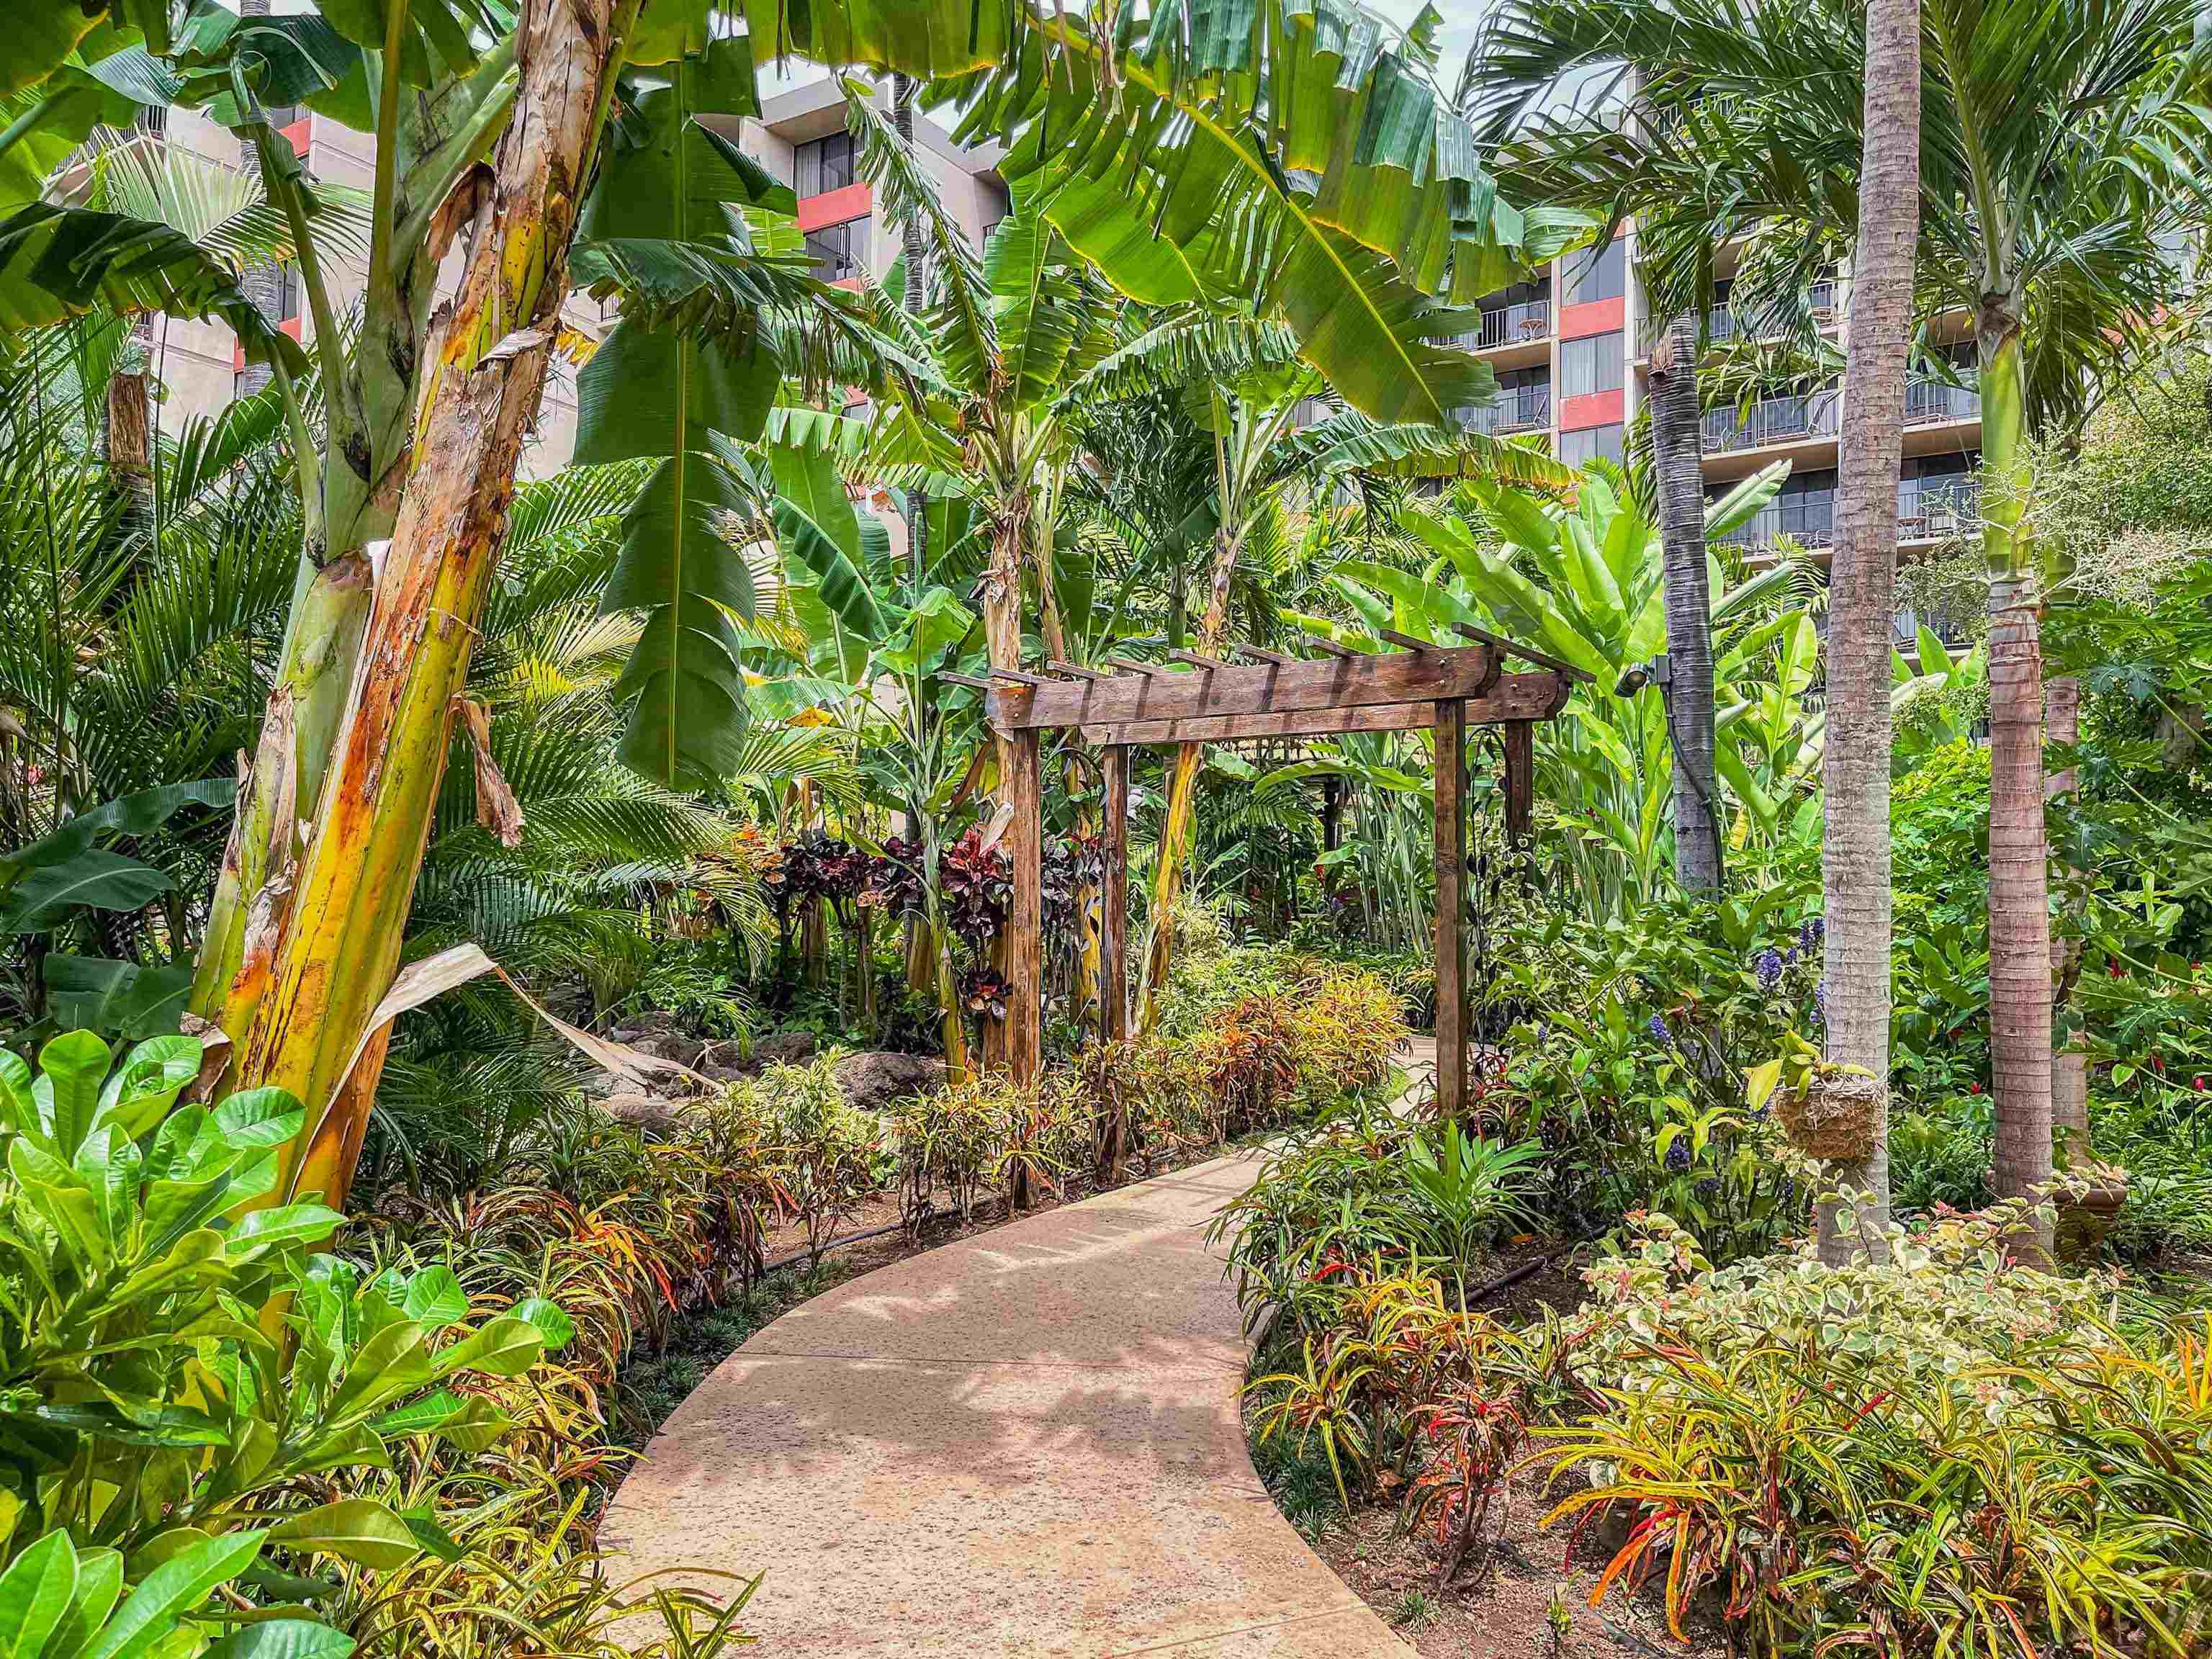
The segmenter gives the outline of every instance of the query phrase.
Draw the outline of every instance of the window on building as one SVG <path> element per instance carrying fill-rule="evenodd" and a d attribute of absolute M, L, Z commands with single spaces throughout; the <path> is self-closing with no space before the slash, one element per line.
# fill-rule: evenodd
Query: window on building
<path fill-rule="evenodd" d="M 831 281 L 858 276 L 866 250 L 868 220 L 859 219 L 819 228 L 805 234 L 805 244 L 813 261 L 812 274 L 820 280 Z"/>
<path fill-rule="evenodd" d="M 996 227 L 1012 214 L 1011 203 L 1006 194 L 987 185 L 979 187 L 981 222 L 981 241 L 987 244 Z"/>
<path fill-rule="evenodd" d="M 1600 456 L 1617 465 L 1624 463 L 1624 426 L 1620 423 L 1613 423 L 1563 432 L 1560 435 L 1560 459 L 1568 465 L 1578 467 Z"/>
<path fill-rule="evenodd" d="M 794 188 L 800 199 L 848 186 L 855 181 L 854 143 L 849 133 L 841 132 L 799 144 L 796 149 Z"/>
<path fill-rule="evenodd" d="M 1622 388 L 1624 382 L 1624 335 L 1620 330 L 1602 334 L 1564 341 L 1560 346 L 1561 397 L 1576 398 Z"/>
<path fill-rule="evenodd" d="M 280 322 L 301 316 L 301 286 L 297 267 L 285 264 L 278 272 L 275 297 L 275 319 Z"/>
<path fill-rule="evenodd" d="M 281 131 L 305 117 L 307 113 L 305 106 L 291 105 L 263 106 L 265 118 L 271 130 Z"/>
<path fill-rule="evenodd" d="M 1626 246 L 1624 238 L 1617 236 L 1603 246 L 1580 250 L 1566 258 L 1563 304 L 1573 305 L 1624 297 L 1626 287 Z"/>

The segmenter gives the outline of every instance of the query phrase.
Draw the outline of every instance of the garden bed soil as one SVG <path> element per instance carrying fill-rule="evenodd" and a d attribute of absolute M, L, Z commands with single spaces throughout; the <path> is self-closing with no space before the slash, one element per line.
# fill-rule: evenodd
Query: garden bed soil
<path fill-rule="evenodd" d="M 1514 1480 L 1504 1534 L 1484 1564 L 1467 1565 L 1454 1587 L 1436 1589 L 1436 1558 L 1424 1539 L 1395 1535 L 1395 1508 L 1376 1505 L 1332 1521 L 1313 1546 L 1324 1562 L 1426 1659 L 1727 1659 L 1733 1650 L 1716 1620 L 1701 1612 L 1688 1626 L 1689 1644 L 1676 1640 L 1667 1627 L 1657 1583 L 1632 1596 L 1614 1589 L 1598 1609 L 1588 1601 L 1610 1553 L 1591 1528 L 1569 1559 L 1563 1559 L 1571 1527 L 1564 1522 L 1547 1530 L 1539 1525 L 1559 1496 L 1547 1493 L 1541 1471 L 1532 1471 Z M 1554 1607 L 1570 1621 L 1565 1636 L 1554 1643 Z"/>

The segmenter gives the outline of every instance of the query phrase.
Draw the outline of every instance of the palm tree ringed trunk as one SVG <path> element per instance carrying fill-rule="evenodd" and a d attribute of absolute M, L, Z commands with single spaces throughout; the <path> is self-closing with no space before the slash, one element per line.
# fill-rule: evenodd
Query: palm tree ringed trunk
<path fill-rule="evenodd" d="M 1674 319 L 1652 350 L 1650 375 L 1652 444 L 1660 493 L 1667 632 L 1671 675 L 1665 703 L 1673 755 L 1676 875 L 1687 893 L 1716 893 L 1721 885 L 1722 866 L 1716 769 L 1714 680 L 1703 483 L 1701 410 L 1697 380 L 1698 319 L 1686 312 Z"/>
<path fill-rule="evenodd" d="M 1877 1261 L 1885 1258 L 1889 1206 L 1887 1089 L 1889 1069 L 1893 899 L 1890 834 L 1891 645 L 1898 520 L 1896 506 L 1918 222 L 1919 0 L 1871 0 L 1866 17 L 1863 145 L 1859 225 L 1850 284 L 1827 650 L 1828 713 L 1824 763 L 1825 1053 L 1829 1062 L 1859 1066 L 1883 1083 L 1869 1155 L 1836 1170 L 1838 1184 L 1864 1195 L 1856 1206 L 1823 1202 L 1816 1218 L 1822 1261 L 1843 1266 L 1861 1246 Z"/>
<path fill-rule="evenodd" d="M 538 406 L 563 295 L 568 246 L 622 53 L 640 0 L 528 0 L 519 24 L 520 94 L 477 210 L 462 285 L 434 345 L 429 380 L 393 538 L 380 567 L 358 671 L 289 903 L 266 947 L 267 988 L 240 1043 L 234 1085 L 284 1086 L 307 1104 L 308 1128 L 286 1150 L 281 1194 L 317 1191 L 342 1204 L 381 1066 L 381 1042 L 350 1063 L 393 973 L 448 750 L 453 701 L 462 689 L 506 523 L 522 444 Z"/>
<path fill-rule="evenodd" d="M 2063 1152 L 2070 1165 L 2087 1161 L 2091 1152 L 2087 1105 L 2088 1057 L 2078 1028 L 2060 1041 L 2053 1055 L 2051 1108 L 2055 1152 Z M 2045 688 L 2045 736 L 2049 743 L 2070 745 L 2078 741 L 2081 688 L 2079 678 L 2070 676 L 2051 678 Z M 2071 929 L 2053 941 L 2054 1016 L 2069 1002 L 2079 975 L 2082 950 L 2081 939 Z M 2072 922 L 2079 907 L 2086 879 L 2084 873 L 2069 866 L 2061 866 L 2061 907 Z M 2071 765 L 2050 774 L 2045 781 L 2045 801 L 2072 795 L 2078 786 L 2078 772 Z"/>
<path fill-rule="evenodd" d="M 1990 793 L 1989 894 L 1990 1029 L 1996 1136 L 1992 1186 L 1999 1198 L 2029 1197 L 2052 1173 L 2052 966 L 2045 818 L 2039 580 L 2025 522 L 2028 477 L 2022 442 L 2025 395 L 2021 325 L 2009 295 L 1994 292 L 1984 297 L 1978 331 L 1984 426 L 1983 493 L 1984 545 L 1990 580 Z M 2047 1249 L 2048 1239 L 2023 1241 Z"/>

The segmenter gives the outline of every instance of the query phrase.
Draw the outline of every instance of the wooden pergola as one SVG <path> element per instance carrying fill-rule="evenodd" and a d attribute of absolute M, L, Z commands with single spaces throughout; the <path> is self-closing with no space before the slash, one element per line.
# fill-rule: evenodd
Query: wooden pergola
<path fill-rule="evenodd" d="M 1574 683 L 1591 677 L 1558 659 L 1467 626 L 1468 646 L 1447 647 L 1385 631 L 1391 653 L 1358 653 L 1316 639 L 1324 657 L 1304 660 L 1250 647 L 1237 647 L 1242 664 L 1176 650 L 1170 665 L 1109 660 L 1110 674 L 1055 660 L 1041 673 L 995 670 L 988 681 L 961 680 L 985 690 L 988 716 L 1012 757 L 1005 785 L 1012 815 L 1003 841 L 1012 863 L 1013 894 L 1007 921 L 1006 1060 L 1017 1079 L 1034 1080 L 1042 1065 L 1042 732 L 1073 727 L 1101 751 L 1103 788 L 1100 1034 L 1109 1040 L 1127 1035 L 1127 908 L 1128 787 L 1133 746 L 1433 729 L 1437 757 L 1435 817 L 1437 1099 L 1441 1112 L 1459 1115 L 1468 1095 L 1468 1029 L 1463 943 L 1468 728 L 1503 726 L 1508 836 L 1525 838 L 1533 809 L 1533 725 L 1559 714 Z M 1506 673 L 1509 659 L 1533 665 L 1533 672 Z"/>

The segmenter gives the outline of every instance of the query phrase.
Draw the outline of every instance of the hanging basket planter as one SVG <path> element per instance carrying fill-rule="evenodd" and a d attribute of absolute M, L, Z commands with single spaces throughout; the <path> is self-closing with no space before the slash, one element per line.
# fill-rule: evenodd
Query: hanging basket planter
<path fill-rule="evenodd" d="M 1778 1091 L 1773 1107 L 1790 1143 L 1810 1157 L 1826 1161 L 1849 1162 L 1865 1158 L 1875 1151 L 1884 1092 L 1881 1080 L 1856 1072 L 1826 1074 L 1818 1070 L 1810 1072 L 1799 1086 Z"/>

